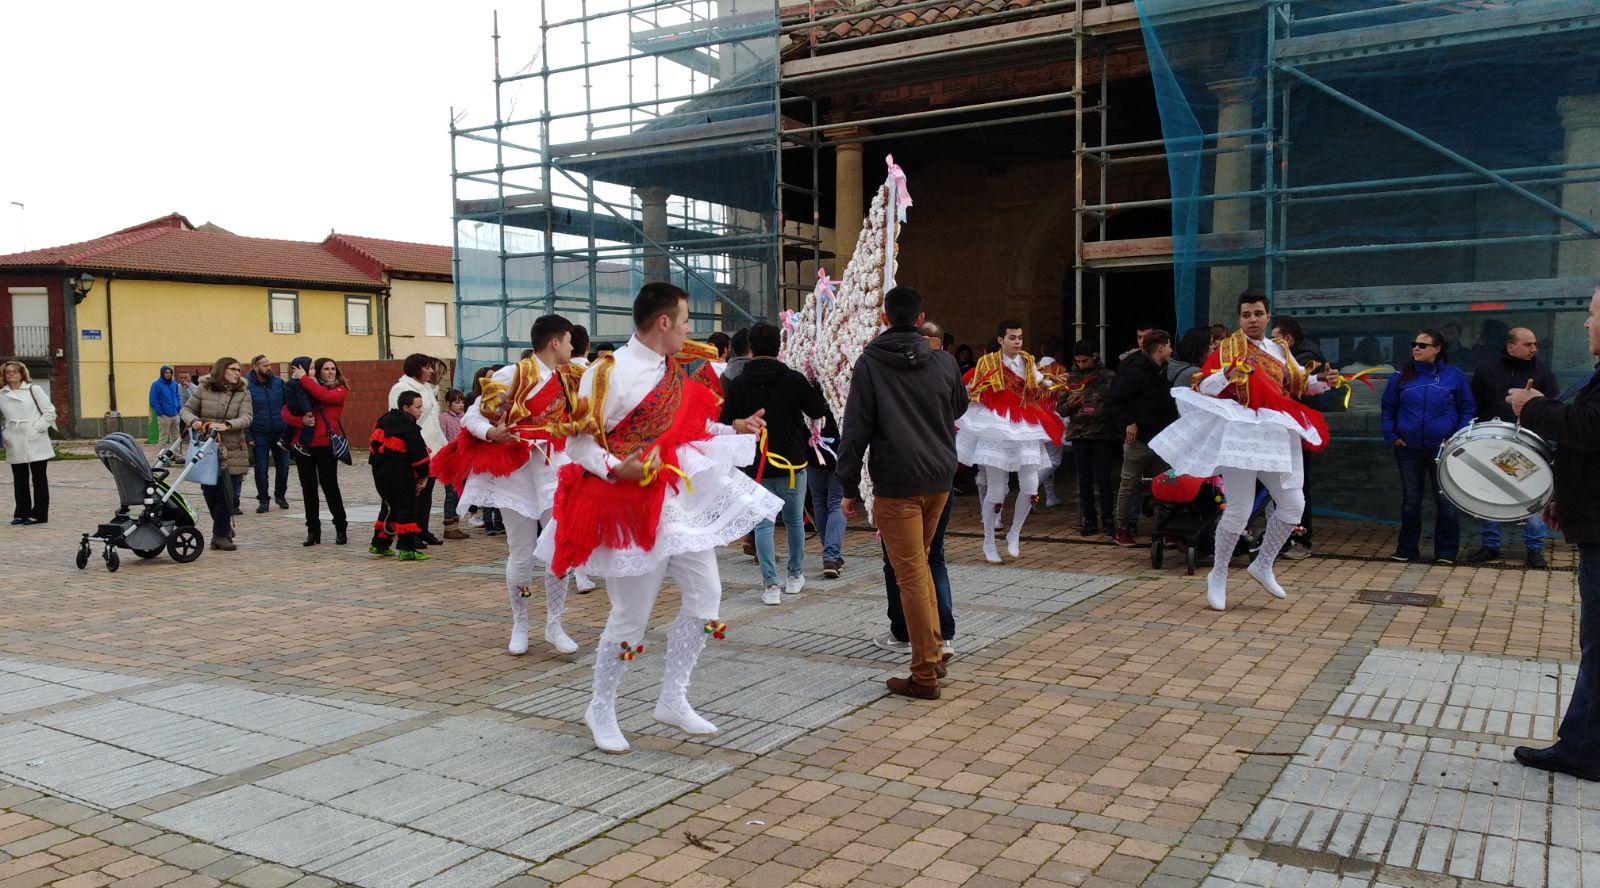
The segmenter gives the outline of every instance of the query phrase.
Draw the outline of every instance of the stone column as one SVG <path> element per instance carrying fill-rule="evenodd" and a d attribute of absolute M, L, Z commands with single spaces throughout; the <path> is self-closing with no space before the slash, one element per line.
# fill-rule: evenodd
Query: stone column
<path fill-rule="evenodd" d="M 834 146 L 835 167 L 834 266 L 831 273 L 836 279 L 842 275 L 852 256 L 863 225 L 866 210 L 863 201 L 862 142 L 839 143 Z M 829 140 L 860 136 L 866 131 L 861 128 L 852 127 L 826 131 L 825 135 Z"/>
<path fill-rule="evenodd" d="M 1600 163 L 1600 94 L 1560 97 L 1557 106 L 1565 132 L 1564 148 L 1561 161 L 1565 164 Z M 1591 239 L 1561 242 L 1558 249 L 1558 277 L 1600 276 L 1600 240 Z M 1563 209 L 1594 222 L 1600 222 L 1600 183 L 1568 184 L 1562 187 L 1560 202 Z M 1569 173 L 1573 177 L 1594 176 L 1594 169 Z M 1561 230 L 1572 230 L 1568 222 L 1561 221 Z"/>
<path fill-rule="evenodd" d="M 642 205 L 642 229 L 646 238 L 663 246 L 667 245 L 670 235 L 666 203 L 671 191 L 661 186 L 645 186 L 634 189 Z M 644 250 L 643 272 L 646 282 L 670 280 L 670 261 L 665 251 L 645 243 Z"/>
<path fill-rule="evenodd" d="M 1248 150 L 1252 137 L 1239 136 L 1219 139 L 1216 146 L 1221 149 L 1234 149 L 1216 154 L 1212 194 L 1244 192 L 1250 189 L 1256 154 Z M 1257 82 L 1249 79 L 1230 79 L 1208 83 L 1208 89 L 1219 99 L 1218 133 L 1250 129 L 1253 124 L 1252 111 Z M 1237 322 L 1236 296 L 1249 286 L 1249 267 L 1244 264 L 1211 267 L 1209 322 L 1234 327 Z M 1211 232 L 1247 231 L 1251 223 L 1251 200 L 1242 198 L 1213 202 Z"/>

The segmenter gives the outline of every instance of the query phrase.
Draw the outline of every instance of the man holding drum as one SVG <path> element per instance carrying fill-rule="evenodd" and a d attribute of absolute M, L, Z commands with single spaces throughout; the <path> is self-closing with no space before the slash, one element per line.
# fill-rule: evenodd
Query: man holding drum
<path fill-rule="evenodd" d="M 1596 374 L 1578 393 L 1571 404 L 1558 403 L 1537 389 L 1510 388 L 1504 398 L 1524 427 L 1561 445 L 1555 465 L 1555 498 L 1544 514 L 1551 529 L 1562 529 L 1579 550 L 1579 671 L 1569 706 L 1558 729 L 1558 742 L 1548 748 L 1516 747 L 1515 758 L 1526 766 L 1564 773 L 1589 781 L 1600 780 L 1600 669 L 1600 374 Z M 1591 299 L 1586 324 L 1590 353 L 1600 357 L 1600 288 Z"/>
<path fill-rule="evenodd" d="M 1475 371 L 1470 385 L 1479 420 L 1496 419 L 1512 423 L 1516 418 L 1511 408 L 1498 393 L 1509 389 L 1531 387 L 1540 391 L 1556 393 L 1559 387 L 1548 365 L 1537 360 L 1538 344 L 1536 335 L 1528 328 L 1519 327 L 1509 330 L 1500 354 L 1481 363 Z M 1547 527 L 1538 514 L 1529 517 L 1522 526 L 1527 567 L 1539 569 L 1547 568 L 1547 562 L 1542 551 Z M 1499 560 L 1503 529 L 1499 522 L 1484 520 L 1480 547 L 1466 557 L 1469 564 L 1481 564 Z"/>

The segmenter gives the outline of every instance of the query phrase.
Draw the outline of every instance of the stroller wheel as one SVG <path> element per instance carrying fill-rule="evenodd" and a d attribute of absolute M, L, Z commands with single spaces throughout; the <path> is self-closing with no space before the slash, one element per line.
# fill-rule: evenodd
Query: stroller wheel
<path fill-rule="evenodd" d="M 81 570 L 86 568 L 91 553 L 90 548 L 86 545 L 81 545 L 76 554 L 75 561 L 76 567 Z"/>
<path fill-rule="evenodd" d="M 114 548 L 106 548 L 104 558 L 106 565 L 107 571 L 114 573 L 120 568 L 120 558 L 117 552 Z"/>
<path fill-rule="evenodd" d="M 1190 544 L 1186 550 L 1185 558 L 1187 574 L 1192 576 L 1196 573 L 1197 555 L 1196 547 Z"/>
<path fill-rule="evenodd" d="M 197 559 L 204 550 L 204 539 L 199 530 L 191 526 L 179 527 L 168 540 L 166 548 L 169 555 L 178 563 L 188 563 Z"/>
<path fill-rule="evenodd" d="M 1150 558 L 1153 569 L 1161 569 L 1164 559 L 1164 542 L 1160 536 L 1155 536 L 1152 540 L 1150 550 Z"/>

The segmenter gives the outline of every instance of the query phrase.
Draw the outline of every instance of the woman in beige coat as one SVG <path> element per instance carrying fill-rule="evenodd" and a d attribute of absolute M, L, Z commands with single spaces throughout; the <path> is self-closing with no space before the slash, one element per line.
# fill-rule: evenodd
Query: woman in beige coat
<path fill-rule="evenodd" d="M 16 503 L 12 525 L 46 524 L 48 518 L 49 498 L 46 470 L 55 453 L 47 433 L 57 418 L 48 394 L 32 382 L 28 369 L 21 361 L 10 360 L 0 364 L 0 413 L 4 420 L 3 436 L 7 462 L 12 470 Z"/>
<path fill-rule="evenodd" d="M 214 365 L 211 374 L 200 379 L 195 393 L 189 397 L 180 414 L 182 424 L 196 432 L 211 430 L 218 434 L 220 447 L 218 484 L 201 486 L 213 523 L 211 548 L 221 550 L 234 551 L 232 516 L 236 513 L 243 477 L 251 468 L 243 432 L 250 426 L 253 416 L 252 402 L 237 359 L 223 356 Z"/>

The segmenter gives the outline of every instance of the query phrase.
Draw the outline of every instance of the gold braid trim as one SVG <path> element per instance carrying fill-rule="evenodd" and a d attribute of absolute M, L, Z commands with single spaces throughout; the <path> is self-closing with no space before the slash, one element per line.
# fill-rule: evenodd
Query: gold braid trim
<path fill-rule="evenodd" d="M 697 360 L 715 361 L 719 356 L 719 351 L 715 346 L 705 343 L 686 339 L 682 348 L 673 357 L 681 362 L 687 363 Z"/>
<path fill-rule="evenodd" d="M 607 445 L 604 418 L 609 376 L 615 362 L 610 352 L 606 353 L 591 364 L 589 371 L 595 373 L 590 398 L 576 397 L 576 387 L 572 389 L 574 403 L 566 422 L 551 423 L 546 429 L 552 436 L 566 438 L 585 433 L 593 435 L 603 448 Z"/>
<path fill-rule="evenodd" d="M 495 381 L 492 375 L 484 377 L 480 391 L 479 410 L 490 422 L 499 422 L 504 412 L 508 426 L 528 418 L 526 400 L 538 386 L 542 378 L 539 362 L 534 357 L 518 361 L 511 385 Z"/>
<path fill-rule="evenodd" d="M 981 394 L 988 391 L 1005 391 L 1005 370 L 1001 351 L 994 351 L 986 354 L 977 360 L 973 374 L 969 397 L 971 401 L 977 402 Z M 1035 362 L 1032 356 L 1025 351 L 1020 353 L 1023 360 L 1023 370 L 1022 375 L 1025 401 L 1037 401 L 1042 393 L 1039 385 L 1035 378 Z"/>

